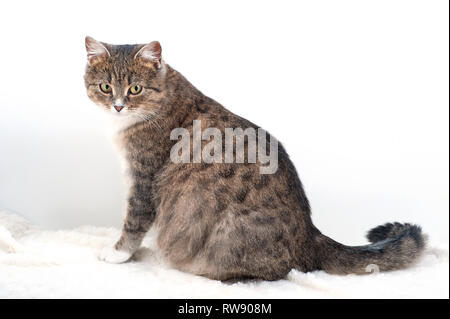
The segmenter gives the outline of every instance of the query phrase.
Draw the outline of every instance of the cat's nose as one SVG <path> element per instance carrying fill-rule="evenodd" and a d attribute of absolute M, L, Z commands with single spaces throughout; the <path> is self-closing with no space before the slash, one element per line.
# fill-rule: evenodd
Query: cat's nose
<path fill-rule="evenodd" d="M 126 106 L 122 105 L 113 105 L 113 106 L 117 112 L 119 112 Z"/>

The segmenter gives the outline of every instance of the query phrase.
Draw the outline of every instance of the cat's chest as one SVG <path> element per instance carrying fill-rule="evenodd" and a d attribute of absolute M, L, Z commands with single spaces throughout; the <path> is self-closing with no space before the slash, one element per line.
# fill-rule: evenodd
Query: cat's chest
<path fill-rule="evenodd" d="M 127 175 L 136 176 L 143 178 L 152 176 L 159 171 L 170 156 L 170 145 L 166 141 L 170 141 L 169 137 L 166 138 L 160 134 L 152 134 L 149 132 L 142 130 L 135 130 L 133 131 L 126 131 L 116 136 L 115 143 L 122 162 L 122 166 Z"/>

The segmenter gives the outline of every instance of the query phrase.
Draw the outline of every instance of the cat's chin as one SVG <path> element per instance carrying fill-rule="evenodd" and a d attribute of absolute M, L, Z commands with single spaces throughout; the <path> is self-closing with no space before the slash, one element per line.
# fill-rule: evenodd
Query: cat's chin
<path fill-rule="evenodd" d="M 119 112 L 110 112 L 111 117 L 114 118 L 120 118 L 124 119 L 125 118 L 130 117 L 130 113 L 123 112 L 125 113 Z"/>
<path fill-rule="evenodd" d="M 117 114 L 112 113 L 109 117 L 111 120 L 113 128 L 115 131 L 119 131 L 124 129 L 137 123 L 143 121 L 140 118 L 129 113 L 125 114 L 121 114 L 117 112 L 116 111 Z"/>

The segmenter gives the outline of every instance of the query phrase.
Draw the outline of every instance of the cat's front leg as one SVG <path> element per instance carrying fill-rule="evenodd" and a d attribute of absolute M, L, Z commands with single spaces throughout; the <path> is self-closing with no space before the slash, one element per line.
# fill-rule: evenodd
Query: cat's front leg
<path fill-rule="evenodd" d="M 102 249 L 99 255 L 99 259 L 111 263 L 123 263 L 130 259 L 133 254 L 140 246 L 145 235 L 155 219 L 155 213 L 151 202 L 144 201 L 136 196 L 131 196 L 128 203 L 128 208 L 122 231 L 121 237 L 114 246 L 108 246 Z"/>

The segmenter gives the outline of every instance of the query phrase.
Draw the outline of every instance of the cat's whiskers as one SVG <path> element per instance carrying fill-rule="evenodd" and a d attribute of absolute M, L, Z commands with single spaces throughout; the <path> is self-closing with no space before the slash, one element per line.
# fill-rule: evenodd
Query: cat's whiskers
<path fill-rule="evenodd" d="M 136 112 L 132 113 L 145 122 L 152 124 L 153 124 L 162 130 L 162 126 L 158 122 L 158 120 L 161 120 L 161 117 L 159 117 L 157 112 L 148 111 L 144 112 L 138 111 L 134 111 Z"/>

